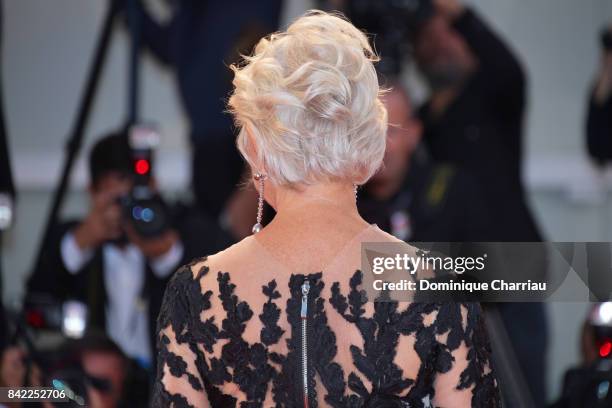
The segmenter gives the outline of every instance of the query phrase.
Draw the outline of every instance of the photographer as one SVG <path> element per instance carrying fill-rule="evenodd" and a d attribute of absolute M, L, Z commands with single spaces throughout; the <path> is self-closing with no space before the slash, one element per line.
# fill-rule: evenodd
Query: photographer
<path fill-rule="evenodd" d="M 415 39 L 415 56 L 419 67 L 426 79 L 431 91 L 431 98 L 419 111 L 425 127 L 424 140 L 434 159 L 454 163 L 465 168 L 478 180 L 485 192 L 488 205 L 496 215 L 496 236 L 492 238 L 499 241 L 540 241 L 541 237 L 526 205 L 520 171 L 522 148 L 522 131 L 525 102 L 526 79 L 520 63 L 504 43 L 481 19 L 474 11 L 462 5 L 457 0 L 435 0 L 435 14 L 422 24 Z"/>
<path fill-rule="evenodd" d="M 601 38 L 602 44 L 602 52 L 601 67 L 597 76 L 590 98 L 587 119 L 587 145 L 590 156 L 595 160 L 602 164 L 612 160 L 612 24 L 603 30 Z"/>
<path fill-rule="evenodd" d="M 31 365 L 27 368 L 26 361 L 30 358 L 28 354 L 16 348 L 12 348 L 3 365 L 3 375 L 5 371 L 12 375 L 11 382 L 0 383 L 0 385 L 14 388 L 27 386 L 34 387 L 47 387 L 59 380 L 76 395 L 72 397 L 75 403 L 60 403 L 54 404 L 49 402 L 31 403 L 24 405 L 30 407 L 51 408 L 57 406 L 74 406 L 85 405 L 92 408 L 116 408 L 123 407 L 138 408 L 148 406 L 148 379 L 141 368 L 126 356 L 115 342 L 102 333 L 94 330 L 77 339 L 67 339 L 56 347 L 43 359 L 44 366 Z"/>
<path fill-rule="evenodd" d="M 137 0 L 137 15 L 141 21 L 143 45 L 148 48 L 160 63 L 174 71 L 181 101 L 189 121 L 192 149 L 192 185 L 198 207 L 210 217 L 221 218 L 233 217 L 231 231 L 238 239 L 250 233 L 250 217 L 245 228 L 236 207 L 243 204 L 249 208 L 255 207 L 256 197 L 254 191 L 236 188 L 244 172 L 244 163 L 235 146 L 235 137 L 231 118 L 226 112 L 225 101 L 231 89 L 231 72 L 227 66 L 238 61 L 241 54 L 249 54 L 260 37 L 277 30 L 279 22 L 282 0 L 235 0 L 230 4 L 224 0 L 204 1 L 180 0 L 167 2 L 171 15 L 168 21 L 162 21 L 149 12 L 141 0 Z"/>
<path fill-rule="evenodd" d="M 93 408 L 113 408 L 123 406 L 128 406 L 124 402 L 130 390 L 126 390 L 130 368 L 130 363 L 120 348 L 109 338 L 99 333 L 91 333 L 82 338 L 75 341 L 68 341 L 63 347 L 63 357 L 62 366 L 74 366 L 77 372 L 81 372 L 83 376 L 80 380 L 84 381 L 88 405 Z M 139 405 L 144 406 L 144 401 L 138 401 Z M 59 377 L 57 370 L 54 375 Z"/>
<path fill-rule="evenodd" d="M 422 123 L 415 117 L 409 95 L 400 85 L 396 85 L 382 98 L 388 113 L 389 126 L 387 132 L 387 141 L 383 167 L 372 178 L 359 193 L 358 206 L 360 214 L 370 223 L 374 223 L 384 230 L 405 241 L 422 242 L 481 242 L 487 240 L 490 224 L 489 215 L 483 201 L 482 193 L 469 175 L 451 165 L 434 163 L 418 150 L 422 134 Z"/>
<path fill-rule="evenodd" d="M 564 374 L 560 398 L 549 408 L 586 408 L 609 407 L 612 402 L 612 393 L 609 386 L 612 375 L 611 369 L 612 347 L 612 323 L 609 312 L 612 307 L 612 302 L 594 303 L 583 324 L 580 339 L 580 343 L 582 354 L 582 359 L 577 365 L 570 368 Z"/>
<path fill-rule="evenodd" d="M 434 14 L 420 25 L 414 39 L 414 52 L 417 63 L 431 90 L 430 98 L 419 111 L 424 124 L 424 141 L 434 160 L 452 163 L 468 171 L 484 191 L 485 202 L 492 215 L 490 241 L 519 242 L 540 241 L 541 237 L 527 205 L 521 178 L 522 133 L 525 105 L 526 78 L 520 63 L 504 42 L 490 29 L 474 10 L 466 7 L 456 0 L 433 0 Z M 547 324 L 544 306 L 539 303 L 508 303 L 500 305 L 499 309 L 517 358 L 536 405 L 543 406 L 546 400 L 545 363 L 547 336 Z"/>
<path fill-rule="evenodd" d="M 139 361 L 145 368 L 153 365 L 154 334 L 161 301 L 167 281 L 177 266 L 208 252 L 214 252 L 227 243 L 227 238 L 215 224 L 187 210 L 173 215 L 171 225 L 158 235 L 151 237 L 140 236 L 120 205 L 120 198 L 130 193 L 133 183 L 132 154 L 125 134 L 114 134 L 97 141 L 90 155 L 89 162 L 91 182 L 89 189 L 91 207 L 87 216 L 79 222 L 68 222 L 60 226 L 45 248 L 43 267 L 33 273 L 28 282 L 28 296 L 47 294 L 59 300 L 74 299 L 82 301 L 88 308 L 88 328 L 97 327 L 105 331 L 127 355 Z"/>

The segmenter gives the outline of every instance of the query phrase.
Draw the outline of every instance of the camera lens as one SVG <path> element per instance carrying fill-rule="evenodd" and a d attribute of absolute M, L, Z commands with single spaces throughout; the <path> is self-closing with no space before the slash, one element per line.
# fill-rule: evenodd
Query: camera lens
<path fill-rule="evenodd" d="M 127 215 L 138 234 L 144 237 L 152 237 L 162 234 L 168 227 L 168 218 L 165 204 L 159 195 L 155 195 L 150 198 L 142 199 L 132 199 L 129 204 L 125 209 Z"/>

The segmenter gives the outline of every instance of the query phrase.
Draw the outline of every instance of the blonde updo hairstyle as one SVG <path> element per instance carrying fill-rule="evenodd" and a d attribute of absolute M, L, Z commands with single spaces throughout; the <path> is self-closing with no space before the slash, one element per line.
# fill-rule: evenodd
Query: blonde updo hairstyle
<path fill-rule="evenodd" d="M 341 16 L 314 10 L 307 13 L 291 24 L 285 32 L 278 32 L 260 40 L 251 56 L 244 57 L 243 63 L 230 66 L 235 75 L 233 82 L 234 90 L 227 104 L 240 131 L 237 140 L 237 147 L 253 169 L 265 172 L 269 179 L 278 185 L 293 186 L 313 184 L 328 181 L 364 184 L 381 166 L 385 148 L 387 121 L 387 113 L 380 99 L 381 92 L 373 63 L 379 60 L 365 35 Z"/>

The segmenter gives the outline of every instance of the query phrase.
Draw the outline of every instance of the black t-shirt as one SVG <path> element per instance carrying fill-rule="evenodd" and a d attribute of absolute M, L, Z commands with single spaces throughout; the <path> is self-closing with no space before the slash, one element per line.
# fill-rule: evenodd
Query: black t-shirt
<path fill-rule="evenodd" d="M 450 165 L 438 165 L 414 160 L 401 188 L 388 200 L 379 200 L 369 194 L 366 187 L 363 192 L 359 192 L 358 203 L 359 212 L 366 221 L 377 224 L 380 228 L 402 240 L 416 242 L 483 242 L 488 240 L 491 234 L 489 230 L 491 225 L 489 214 L 478 186 L 468 174 Z"/>

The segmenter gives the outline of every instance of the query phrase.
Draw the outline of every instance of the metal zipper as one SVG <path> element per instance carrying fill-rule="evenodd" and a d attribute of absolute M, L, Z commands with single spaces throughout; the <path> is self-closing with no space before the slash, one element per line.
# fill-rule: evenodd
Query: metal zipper
<path fill-rule="evenodd" d="M 302 292 L 301 311 L 300 315 L 301 317 L 302 341 L 302 374 L 303 386 L 304 408 L 308 408 L 309 406 L 308 374 L 308 347 L 307 328 L 308 306 L 308 297 L 310 286 L 308 279 L 305 279 L 301 287 Z"/>

